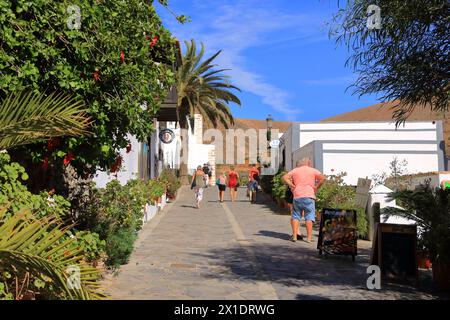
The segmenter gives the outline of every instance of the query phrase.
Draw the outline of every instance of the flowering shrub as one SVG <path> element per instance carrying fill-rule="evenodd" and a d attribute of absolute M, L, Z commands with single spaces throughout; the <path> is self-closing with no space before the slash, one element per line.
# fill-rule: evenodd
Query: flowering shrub
<path fill-rule="evenodd" d="M 110 0 L 106 6 L 102 1 L 78 0 L 73 3 L 80 9 L 80 28 L 71 27 L 76 16 L 69 12 L 70 2 L 58 0 L 12 1 L 0 1 L 0 38 L 2 42 L 0 56 L 1 66 L 0 91 L 5 94 L 28 88 L 42 91 L 65 91 L 84 101 L 93 122 L 90 128 L 92 135 L 78 138 L 62 137 L 57 145 L 50 143 L 47 150 L 45 144 L 23 147 L 16 159 L 31 157 L 35 163 L 43 162 L 44 167 L 54 162 L 71 164 L 81 171 L 92 172 L 99 167 L 106 169 L 113 165 L 117 154 L 130 143 L 126 135 L 131 134 L 144 141 L 152 131 L 153 118 L 174 80 L 173 71 L 170 67 L 174 59 L 174 44 L 171 34 L 163 25 L 155 10 L 153 1 L 135 0 Z"/>

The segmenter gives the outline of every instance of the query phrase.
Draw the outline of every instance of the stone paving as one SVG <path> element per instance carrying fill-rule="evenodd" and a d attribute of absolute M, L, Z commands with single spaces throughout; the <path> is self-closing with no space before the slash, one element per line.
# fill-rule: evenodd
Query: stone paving
<path fill-rule="evenodd" d="M 433 291 L 430 282 L 430 272 L 422 271 L 420 285 L 416 287 L 406 284 L 382 284 L 382 289 L 374 291 L 366 289 L 366 269 L 368 265 L 371 243 L 367 241 L 358 241 L 359 253 L 354 263 L 350 257 L 332 256 L 318 256 L 317 241 L 311 244 L 300 241 L 293 243 L 289 241 L 289 216 L 281 213 L 270 201 L 259 200 L 257 204 L 250 204 L 245 195 L 245 189 L 240 188 L 238 202 L 217 202 L 217 187 L 209 187 L 205 191 L 201 209 L 195 209 L 193 192 L 189 188 L 183 187 L 175 203 L 171 204 L 146 225 L 141 232 L 129 263 L 121 268 L 116 276 L 108 275 L 103 284 L 106 292 L 114 299 L 250 299 L 428 299 L 447 298 Z"/>

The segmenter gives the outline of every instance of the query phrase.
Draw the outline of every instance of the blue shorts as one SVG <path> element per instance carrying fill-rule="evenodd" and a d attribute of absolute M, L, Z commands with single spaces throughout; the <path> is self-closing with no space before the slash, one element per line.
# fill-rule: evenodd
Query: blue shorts
<path fill-rule="evenodd" d="M 258 189 L 258 182 L 255 180 L 251 181 L 248 184 L 248 189 L 251 191 L 257 191 Z"/>
<path fill-rule="evenodd" d="M 304 212 L 304 217 L 306 221 L 310 221 L 315 222 L 315 218 L 316 214 L 315 209 L 315 200 L 311 198 L 295 198 L 293 201 L 293 209 L 292 218 L 296 220 L 301 220 L 301 214 L 303 210 Z"/>

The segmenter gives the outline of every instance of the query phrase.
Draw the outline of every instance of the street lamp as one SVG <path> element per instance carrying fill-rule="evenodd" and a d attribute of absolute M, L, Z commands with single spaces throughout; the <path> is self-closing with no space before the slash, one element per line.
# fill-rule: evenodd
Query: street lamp
<path fill-rule="evenodd" d="M 271 140 L 271 130 L 273 126 L 273 119 L 271 114 L 269 114 L 266 120 L 267 124 L 267 141 L 270 142 Z"/>

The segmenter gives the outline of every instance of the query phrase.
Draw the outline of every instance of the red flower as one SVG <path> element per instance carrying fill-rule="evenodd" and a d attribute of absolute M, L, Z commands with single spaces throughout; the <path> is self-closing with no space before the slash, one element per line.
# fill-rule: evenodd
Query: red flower
<path fill-rule="evenodd" d="M 129 153 L 130 152 L 132 147 L 131 144 L 128 144 L 126 148 L 126 153 Z"/>
<path fill-rule="evenodd" d="M 150 41 L 150 47 L 151 47 L 155 46 L 159 38 L 157 37 L 159 36 L 154 36 Z M 148 37 L 145 38 L 148 40 Z"/>
<path fill-rule="evenodd" d="M 97 69 L 93 74 L 93 77 L 95 81 L 98 81 L 100 78 L 100 73 Z"/>
<path fill-rule="evenodd" d="M 41 167 L 42 169 L 47 170 L 48 168 L 49 162 L 48 157 L 45 157 L 42 162 Z"/>
<path fill-rule="evenodd" d="M 68 165 L 71 161 L 75 159 L 75 157 L 72 152 L 69 152 L 69 154 L 68 152 L 64 158 L 64 162 L 63 160 L 64 165 Z"/>
<path fill-rule="evenodd" d="M 124 53 L 125 52 L 121 51 L 120 55 L 120 59 L 123 63 L 124 62 L 125 56 L 124 57 Z"/>

